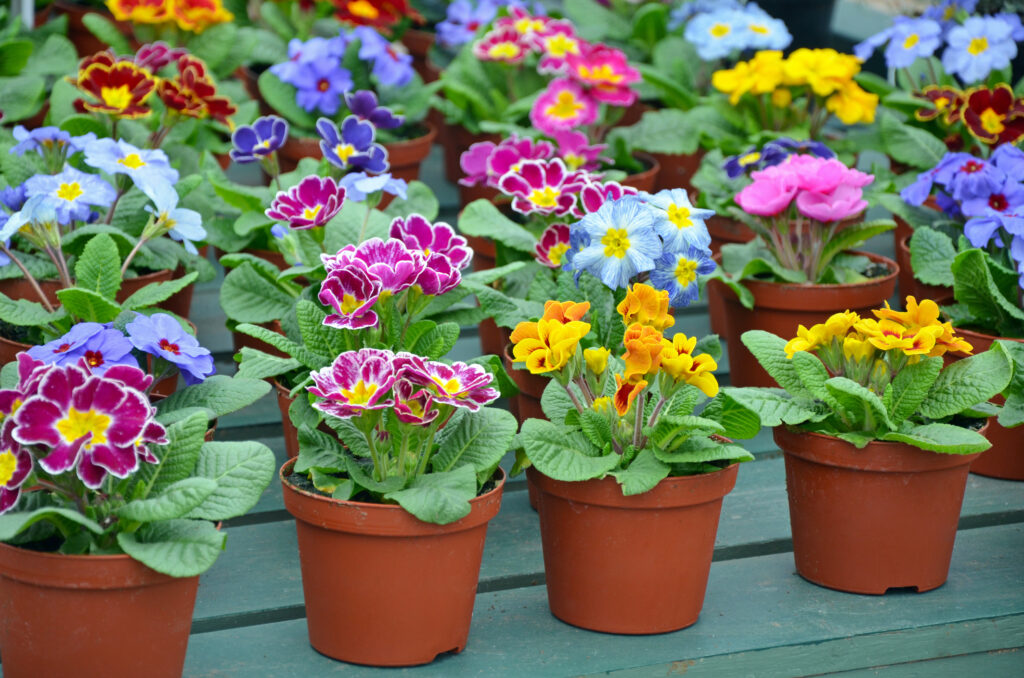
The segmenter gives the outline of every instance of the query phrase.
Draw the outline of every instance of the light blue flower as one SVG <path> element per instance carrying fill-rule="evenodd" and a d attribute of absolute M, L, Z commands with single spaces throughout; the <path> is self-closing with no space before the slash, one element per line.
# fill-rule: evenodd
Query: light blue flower
<path fill-rule="evenodd" d="M 381 191 L 406 199 L 408 185 L 405 180 L 393 178 L 391 174 L 387 173 L 371 176 L 364 172 L 348 173 L 340 179 L 338 183 L 346 188 L 346 199 L 358 202 L 364 201 L 369 194 Z"/>
<path fill-rule="evenodd" d="M 589 244 L 572 257 L 573 268 L 578 271 L 586 271 L 597 277 L 607 286 L 613 289 L 625 288 L 635 275 L 654 269 L 656 259 L 662 255 L 663 249 L 661 241 L 654 229 L 654 215 L 639 198 L 628 196 L 618 200 L 606 202 L 598 211 L 585 216 L 576 225 L 584 230 L 589 238 Z"/>
<path fill-rule="evenodd" d="M 140 186 L 147 183 L 160 182 L 172 185 L 178 181 L 179 175 L 178 171 L 171 167 L 167 155 L 161 150 L 140 149 L 122 140 L 105 138 L 93 141 L 86 145 L 84 156 L 85 164 L 111 174 L 124 174 L 130 177 L 135 185 Z"/>
<path fill-rule="evenodd" d="M 854 47 L 854 55 L 865 62 L 875 49 L 888 42 L 885 52 L 885 59 L 888 68 L 908 68 L 916 59 L 931 57 L 942 43 L 942 28 L 938 22 L 925 18 L 896 17 L 892 26 L 870 37 Z"/>
<path fill-rule="evenodd" d="M 55 200 L 57 217 L 60 224 L 67 225 L 73 220 L 86 221 L 90 218 L 92 206 L 109 207 L 115 199 L 117 194 L 114 188 L 99 176 L 83 172 L 66 165 L 58 175 L 35 175 L 25 182 L 26 196 L 47 195 Z"/>
<path fill-rule="evenodd" d="M 956 25 L 956 15 L 961 11 L 967 14 L 973 13 L 977 6 L 979 0 L 942 0 L 937 5 L 929 6 L 922 12 L 922 16 L 939 22 L 946 28 Z"/>
<path fill-rule="evenodd" d="M 69 155 L 82 150 L 90 142 L 96 139 L 95 133 L 90 132 L 84 135 L 74 137 L 69 133 L 54 126 L 49 126 L 28 130 L 22 125 L 17 125 L 12 131 L 12 135 L 18 143 L 10 149 L 9 153 L 21 156 L 27 151 L 35 150 L 41 155 L 46 155 L 49 151 Z"/>
<path fill-rule="evenodd" d="M 739 11 L 721 10 L 696 16 L 687 24 L 683 37 L 695 46 L 698 56 L 706 62 L 724 58 L 744 48 L 745 42 L 747 14 Z"/>
<path fill-rule="evenodd" d="M 739 13 L 746 15 L 742 22 L 743 28 L 740 38 L 744 41 L 743 49 L 768 50 L 782 50 L 789 46 L 792 41 L 792 37 L 783 21 L 772 17 L 754 3 L 750 3 Z"/>
<path fill-rule="evenodd" d="M 693 207 L 684 189 L 666 189 L 654 194 L 643 193 L 641 197 L 654 217 L 654 229 L 664 242 L 664 249 L 668 251 L 680 251 L 692 246 L 706 248 L 710 246 L 711 239 L 704 220 L 714 216 L 715 211 Z"/>
<path fill-rule="evenodd" d="M 942 55 L 942 64 L 946 71 L 957 76 L 967 85 L 982 82 L 991 71 L 1007 68 L 1017 53 L 1017 47 L 1012 36 L 1015 27 L 1004 19 L 985 16 L 969 17 L 962 25 L 951 28 L 946 38 L 948 45 Z"/>
<path fill-rule="evenodd" d="M 359 26 L 354 29 L 348 39 L 356 38 L 360 41 L 358 56 L 360 60 L 372 64 L 372 73 L 382 85 L 400 87 L 404 86 L 412 80 L 414 73 L 411 55 L 399 49 L 374 29 L 367 26 Z"/>
<path fill-rule="evenodd" d="M 674 31 L 692 18 L 698 15 L 727 9 L 734 10 L 739 10 L 743 8 L 743 4 L 737 0 L 692 0 L 682 4 L 671 11 L 668 26 L 669 31 Z"/>
<path fill-rule="evenodd" d="M 173 239 L 180 242 L 188 252 L 194 255 L 198 253 L 193 241 L 200 241 L 205 239 L 207 235 L 206 231 L 202 225 L 202 218 L 200 214 L 190 209 L 178 207 L 179 197 L 174 187 L 167 183 L 160 182 L 140 187 L 143 192 L 154 202 L 155 210 L 148 205 L 145 209 L 156 217 L 154 226 L 161 233 L 166 232 Z"/>
<path fill-rule="evenodd" d="M 0 240 L 8 241 L 12 236 L 25 226 L 51 224 L 57 223 L 57 201 L 48 195 L 40 194 L 29 198 L 18 212 L 13 213 L 0 228 Z"/>
<path fill-rule="evenodd" d="M 699 297 L 699 276 L 706 275 L 714 271 L 716 265 L 711 258 L 710 250 L 691 246 L 684 252 L 666 252 L 657 260 L 655 269 L 650 272 L 650 283 L 657 289 L 668 291 L 670 298 L 670 305 L 675 308 L 687 306 Z"/>

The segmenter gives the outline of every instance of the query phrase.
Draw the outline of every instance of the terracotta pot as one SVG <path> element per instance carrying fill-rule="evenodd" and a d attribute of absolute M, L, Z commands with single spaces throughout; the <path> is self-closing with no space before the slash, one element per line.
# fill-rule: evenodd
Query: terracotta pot
<path fill-rule="evenodd" d="M 492 318 L 486 318 L 479 324 L 479 333 L 482 355 L 501 355 L 507 342 L 509 330 L 503 328 L 499 328 Z M 496 264 L 496 250 L 494 241 L 487 238 L 475 236 L 465 236 L 470 247 L 474 250 L 473 263 L 473 271 L 480 271 L 493 269 Z"/>
<path fill-rule="evenodd" d="M 649 104 L 637 99 L 626 109 L 622 117 L 615 123 L 614 127 L 628 127 L 638 123 L 646 112 L 654 110 Z"/>
<path fill-rule="evenodd" d="M 474 252 L 472 263 L 474 271 L 481 271 L 493 269 L 496 265 L 496 247 L 494 241 L 486 237 L 463 235 L 467 240 L 467 242 Z"/>
<path fill-rule="evenodd" d="M 755 234 L 748 226 L 737 220 L 721 216 L 713 216 L 705 222 L 712 239 L 710 247 L 713 254 L 718 255 L 723 244 L 742 244 L 754 239 Z"/>
<path fill-rule="evenodd" d="M 979 455 L 936 454 L 901 443 L 873 442 L 862 450 L 831 436 L 779 427 L 774 430 L 774 439 L 784 453 L 796 569 L 801 576 L 821 586 L 855 593 L 882 594 L 891 588 L 913 588 L 920 592 L 940 587 L 947 579 L 969 467 Z"/>
<path fill-rule="evenodd" d="M 429 663 L 442 652 L 459 652 L 466 647 L 488 523 L 499 511 L 505 479 L 503 470 L 494 489 L 472 500 L 470 515 L 446 526 L 421 522 L 399 506 L 335 500 L 297 489 L 287 481 L 294 461 L 288 461 L 280 471 L 286 509 L 295 517 L 310 643 L 320 653 L 343 661 L 380 666 L 405 666 Z"/>
<path fill-rule="evenodd" d="M 655 153 L 651 154 L 659 164 L 661 168 L 657 178 L 656 189 L 660 190 L 681 188 L 685 189 L 692 202 L 696 201 L 698 191 L 693 186 L 691 182 L 693 176 L 697 171 L 706 152 L 703 148 L 691 154 L 675 154 Z"/>
<path fill-rule="evenodd" d="M 624 634 L 649 634 L 678 630 L 696 622 L 703 604 L 723 497 L 735 486 L 738 464 L 714 473 L 693 476 L 669 477 L 646 494 L 624 497 L 615 478 L 574 482 L 555 481 L 532 468 L 527 470 L 536 484 L 549 606 L 555 616 L 572 625 L 596 631 Z"/>
<path fill-rule="evenodd" d="M 460 210 L 465 208 L 468 204 L 476 200 L 482 199 L 494 202 L 503 195 L 499 190 L 484 184 L 479 184 L 472 186 L 467 186 L 460 183 L 457 186 L 459 196 Z"/>
<path fill-rule="evenodd" d="M 544 376 L 532 374 L 528 370 L 519 368 L 514 365 L 510 344 L 506 344 L 502 353 L 505 369 L 519 390 L 519 394 L 512 398 L 513 406 L 512 410 L 520 423 L 530 418 L 547 419 L 541 407 L 541 398 L 550 379 Z"/>
<path fill-rule="evenodd" d="M 246 65 L 242 65 L 234 72 L 234 76 L 242 83 L 247 94 L 254 100 L 258 102 L 260 114 L 264 116 L 274 114 L 274 110 L 267 103 L 260 92 L 258 82 L 260 73 Z"/>
<path fill-rule="evenodd" d="M 62 555 L 33 551 L 0 544 L 0 648 L 4 676 L 11 678 L 75 675 L 85 678 L 115 675 L 177 678 L 182 674 L 199 577 L 177 579 L 155 572 L 125 555 L 103 556 Z"/>
<path fill-rule="evenodd" d="M 150 283 L 170 281 L 174 276 L 174 271 L 168 269 L 125 279 L 122 284 L 116 296 L 117 302 L 122 302 L 132 294 Z M 0 292 L 12 299 L 25 299 L 35 302 L 40 302 L 38 295 L 28 281 L 23 277 L 0 280 Z M 58 280 L 41 280 L 39 285 L 50 304 L 55 306 L 60 305 L 57 296 L 58 291 L 64 289 L 64 285 Z M 159 306 L 166 309 L 166 302 L 162 302 Z M 186 311 L 183 317 L 188 316 Z"/>
<path fill-rule="evenodd" d="M 490 133 L 474 133 L 459 125 L 447 125 L 446 142 L 444 147 L 445 167 L 446 178 L 451 183 L 456 184 L 464 175 L 459 162 L 461 154 L 465 151 L 474 143 L 485 141 L 497 143 L 501 141 L 501 135 Z"/>
<path fill-rule="evenodd" d="M 440 73 L 437 68 L 432 65 L 429 59 L 429 51 L 435 41 L 436 36 L 433 32 L 411 28 L 402 35 L 401 42 L 408 50 L 413 59 L 412 65 L 425 83 L 435 82 L 439 77 Z"/>
<path fill-rule="evenodd" d="M 1024 427 L 1008 429 L 1000 425 L 995 418 L 990 418 L 985 431 L 986 436 L 992 444 L 991 448 L 983 453 L 971 465 L 971 472 L 981 475 L 1008 480 L 1024 481 L 1024 447 L 1021 443 L 1024 435 Z M 988 350 L 994 340 L 1000 339 L 1024 343 L 1024 339 L 998 337 L 965 328 L 956 328 L 956 332 L 972 344 L 975 354 Z M 1002 405 L 1003 400 L 1001 396 L 993 400 Z"/>
<path fill-rule="evenodd" d="M 58 0 L 53 5 L 59 12 L 68 16 L 68 38 L 74 45 L 79 57 L 86 57 L 108 48 L 109 46 L 96 37 L 84 24 L 83 19 L 87 14 L 100 14 L 113 23 L 122 34 L 129 38 L 133 46 L 137 48 L 139 44 L 132 37 L 132 27 L 130 22 L 115 21 L 111 13 L 105 9 L 86 4 L 80 4 Z"/>
<path fill-rule="evenodd" d="M 297 457 L 299 451 L 298 434 L 297 430 L 291 421 L 289 415 L 289 408 L 294 399 L 289 395 L 290 389 L 273 379 L 272 384 L 276 392 L 278 404 L 282 419 L 282 429 L 287 457 L 290 459 Z"/>
<path fill-rule="evenodd" d="M 641 162 L 648 168 L 638 173 L 628 175 L 619 182 L 624 185 L 634 187 L 641 191 L 654 192 L 661 167 L 655 157 L 650 154 L 642 152 L 637 152 L 633 156 Z"/>
<path fill-rule="evenodd" d="M 953 303 L 953 287 L 946 286 L 929 285 L 919 281 L 914 275 L 911 263 L 911 255 L 909 247 L 910 235 L 898 241 L 895 254 L 897 262 L 900 268 L 898 276 L 899 294 L 901 299 L 905 299 L 908 295 L 913 296 L 919 301 L 923 299 L 932 299 L 941 305 Z M 903 221 L 900 217 L 895 217 L 898 222 Z"/>
<path fill-rule="evenodd" d="M 798 325 L 802 324 L 808 327 L 824 321 L 830 314 L 847 310 L 871 317 L 870 310 L 879 307 L 892 296 L 895 289 L 898 265 L 890 259 L 871 253 L 851 251 L 851 253 L 866 256 L 875 262 L 885 264 L 891 273 L 862 283 L 834 285 L 779 283 L 754 280 L 742 281 L 755 297 L 755 307 L 749 310 L 743 307 L 735 293 L 720 282 L 713 280 L 708 283 L 724 301 L 728 318 L 725 327 L 730 369 L 730 381 L 733 386 L 754 386 L 773 387 L 777 385 L 742 343 L 741 337 L 744 332 L 755 329 L 764 330 L 785 338 L 796 336 Z"/>

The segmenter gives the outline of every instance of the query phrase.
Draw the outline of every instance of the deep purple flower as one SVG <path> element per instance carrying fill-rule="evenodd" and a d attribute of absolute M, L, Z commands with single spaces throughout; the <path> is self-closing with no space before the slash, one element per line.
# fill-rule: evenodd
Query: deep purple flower
<path fill-rule="evenodd" d="M 346 195 L 346 189 L 340 186 L 330 177 L 322 178 L 316 175 L 310 175 L 301 180 L 299 184 L 286 191 L 278 192 L 271 205 L 265 212 L 268 218 L 287 222 L 292 228 L 306 229 L 324 225 L 342 209 Z"/>
<path fill-rule="evenodd" d="M 172 48 L 166 43 L 161 40 L 156 42 L 144 45 L 137 50 L 134 59 L 135 65 L 147 69 L 154 74 L 169 64 L 177 62 L 181 57 L 188 53 L 185 48 Z"/>
<path fill-rule="evenodd" d="M 457 269 L 464 269 L 470 264 L 473 252 L 465 238 L 457 234 L 449 224 L 442 222 L 434 224 L 419 214 L 412 214 L 407 218 L 397 217 L 392 221 L 389 234 L 391 238 L 400 240 L 410 249 L 421 251 L 426 258 L 435 253 L 445 255 Z"/>
<path fill-rule="evenodd" d="M 396 179 L 389 173 L 378 174 L 371 176 L 364 172 L 350 172 L 341 178 L 340 185 L 345 187 L 348 192 L 347 199 L 356 202 L 362 202 L 371 194 L 381 191 L 405 200 L 407 196 L 408 183 L 403 179 Z"/>
<path fill-rule="evenodd" d="M 375 30 L 367 26 L 360 26 L 353 29 L 352 36 L 360 41 L 359 58 L 364 61 L 372 61 L 372 74 L 384 86 L 402 87 L 408 84 L 413 78 L 412 56 L 406 52 L 399 49 Z"/>
<path fill-rule="evenodd" d="M 497 399 L 500 393 L 495 389 L 489 387 L 494 377 L 482 366 L 457 362 L 450 365 L 441 362 L 431 361 L 409 353 L 398 353 L 394 361 L 399 377 L 430 389 L 435 403 L 441 403 L 475 411 Z"/>
<path fill-rule="evenodd" d="M 810 140 L 798 141 L 790 138 L 779 138 L 766 143 L 762 148 L 752 147 L 742 154 L 726 158 L 723 167 L 728 177 L 733 179 L 747 173 L 780 164 L 790 156 L 796 154 L 804 154 L 827 159 L 836 157 L 834 152 L 821 142 Z"/>
<path fill-rule="evenodd" d="M 371 123 L 359 120 L 356 116 L 350 115 L 343 120 L 340 132 L 334 123 L 326 118 L 320 118 L 317 122 L 317 129 L 321 137 L 320 148 L 328 161 L 344 170 L 357 169 L 373 173 L 384 173 L 388 168 L 387 153 L 383 146 L 374 143 L 375 129 Z"/>
<path fill-rule="evenodd" d="M 446 19 L 437 24 L 437 38 L 440 45 L 448 49 L 456 48 L 473 40 L 480 27 L 488 24 L 495 18 L 499 4 L 491 0 L 480 0 L 475 4 L 470 0 L 455 0 L 447 6 Z"/>
<path fill-rule="evenodd" d="M 282 118 L 273 115 L 257 118 L 251 126 L 247 125 L 238 126 L 232 135 L 233 147 L 230 152 L 230 156 L 233 161 L 240 163 L 249 163 L 257 161 L 269 155 L 279 149 L 284 143 L 288 135 L 288 123 Z"/>
<path fill-rule="evenodd" d="M 357 416 L 366 411 L 390 408 L 395 403 L 391 397 L 385 398 L 395 381 L 394 354 L 390 351 L 371 348 L 364 348 L 357 351 L 350 351 L 340 354 L 331 365 L 310 374 L 315 384 L 307 390 L 322 399 L 313 403 L 313 407 L 328 415 L 343 418 Z"/>
<path fill-rule="evenodd" d="M 394 115 L 390 109 L 378 105 L 378 99 L 375 93 L 369 90 L 362 90 L 345 94 L 346 105 L 353 115 L 362 120 L 370 122 L 378 129 L 393 129 L 401 126 L 404 122 L 404 116 Z"/>
<path fill-rule="evenodd" d="M 138 349 L 155 357 L 170 362 L 178 368 L 188 385 L 199 383 L 215 372 L 214 362 L 210 351 L 200 345 L 195 337 L 187 332 L 175 318 L 165 313 L 156 313 L 151 316 L 140 314 L 125 327 L 129 340 Z"/>
<path fill-rule="evenodd" d="M 319 61 L 300 62 L 295 70 L 293 84 L 296 88 L 296 102 L 305 110 L 311 112 L 318 110 L 327 115 L 333 115 L 338 112 L 343 94 L 351 89 L 353 85 L 351 73 L 337 62 Z"/>
<path fill-rule="evenodd" d="M 380 280 L 372 274 L 364 262 L 350 259 L 341 264 L 327 267 L 327 275 L 321 287 L 318 297 L 321 303 L 334 309 L 335 313 L 328 315 L 324 321 L 324 325 L 344 329 L 358 329 L 377 326 L 379 316 L 371 309 L 379 298 L 382 288 Z"/>
<path fill-rule="evenodd" d="M 96 322 L 88 322 L 75 325 L 63 336 L 42 346 L 35 346 L 27 351 L 29 356 L 44 363 L 60 365 L 75 365 L 84 360 L 93 374 L 103 375 L 113 365 L 126 365 L 138 368 L 138 363 L 131 353 L 133 346 L 120 331 Z"/>

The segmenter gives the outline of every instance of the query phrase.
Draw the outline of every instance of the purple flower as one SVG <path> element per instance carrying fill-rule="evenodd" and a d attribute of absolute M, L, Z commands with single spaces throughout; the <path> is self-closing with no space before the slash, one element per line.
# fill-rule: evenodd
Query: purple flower
<path fill-rule="evenodd" d="M 460 167 L 466 176 L 458 180 L 461 185 L 474 186 L 482 182 L 490 184 L 490 176 L 487 162 L 497 145 L 493 141 L 475 142 L 465 151 L 460 156 Z"/>
<path fill-rule="evenodd" d="M 922 16 L 940 22 L 945 29 L 956 24 L 956 17 L 957 13 L 962 11 L 965 13 L 970 14 L 974 12 L 978 4 L 978 0 L 942 0 L 936 5 L 932 5 L 928 7 L 922 12 Z"/>
<path fill-rule="evenodd" d="M 199 383 L 215 372 L 213 357 L 209 350 L 202 347 L 193 335 L 187 333 L 175 318 L 165 313 L 156 313 L 151 316 L 140 314 L 125 327 L 130 341 L 138 349 L 155 357 L 168 361 L 179 369 L 188 385 Z"/>
<path fill-rule="evenodd" d="M 854 54 L 863 61 L 867 60 L 875 49 L 888 42 L 885 54 L 887 68 L 908 68 L 915 60 L 932 56 L 942 42 L 942 28 L 938 22 L 928 18 L 912 18 L 900 16 L 895 18 L 892 26 L 869 38 L 854 47 Z"/>
<path fill-rule="evenodd" d="M 406 218 L 398 217 L 393 220 L 390 227 L 390 237 L 402 241 L 407 248 L 421 251 L 426 258 L 436 253 L 446 256 L 457 269 L 465 269 L 471 261 L 473 252 L 465 238 L 456 234 L 454 230 L 449 224 L 442 222 L 432 224 L 424 217 L 418 214 L 413 214 Z"/>
<path fill-rule="evenodd" d="M 357 245 L 348 245 L 332 257 L 323 254 L 322 259 L 328 272 L 335 267 L 344 266 L 354 259 L 365 264 L 370 274 L 380 281 L 382 293 L 398 294 L 413 285 L 425 265 L 425 257 L 417 251 L 409 250 L 402 241 L 394 239 L 385 241 L 379 238 L 372 238 Z"/>
<path fill-rule="evenodd" d="M 553 138 L 558 151 L 558 155 L 570 170 L 575 170 L 579 169 L 593 172 L 599 169 L 601 161 L 607 160 L 600 155 L 607 148 L 607 144 L 590 144 L 586 134 L 576 131 L 563 131 L 554 132 Z"/>
<path fill-rule="evenodd" d="M 37 195 L 44 195 L 54 200 L 57 219 L 63 226 L 74 220 L 89 221 L 91 214 L 91 206 L 110 207 L 117 194 L 112 186 L 96 175 L 88 174 L 67 165 L 58 175 L 35 175 L 25 182 L 26 195 L 30 198 Z"/>
<path fill-rule="evenodd" d="M 358 26 L 352 32 L 352 36 L 360 41 L 358 56 L 363 61 L 372 61 L 372 74 L 384 86 L 402 87 L 410 82 L 414 74 L 411 55 L 406 52 L 398 50 L 395 46 L 374 29 L 367 26 Z"/>
<path fill-rule="evenodd" d="M 970 198 L 987 196 L 1001 186 L 1007 174 L 992 162 L 977 158 L 967 153 L 947 153 L 935 167 L 919 174 L 916 180 L 901 191 L 900 195 L 908 204 L 921 205 L 928 198 L 935 183 L 944 188 L 959 202 Z M 1004 162 L 1013 162 L 1013 154 L 1006 154 Z"/>
<path fill-rule="evenodd" d="M 403 353 L 396 354 L 394 362 L 398 377 L 429 389 L 434 402 L 467 409 L 474 412 L 497 399 L 500 393 L 490 385 L 494 377 L 481 366 L 457 362 L 450 365 L 435 361 L 431 361 L 410 353 Z"/>
<path fill-rule="evenodd" d="M 1018 177 L 1018 179 L 1024 179 L 1024 151 L 1017 147 L 1011 144 L 1000 144 L 992 154 L 989 159 L 995 166 L 1004 172 L 1009 176 Z"/>
<path fill-rule="evenodd" d="M 166 43 L 162 41 L 158 41 L 144 45 L 138 49 L 134 58 L 135 65 L 144 68 L 155 74 L 160 70 L 171 63 L 176 63 L 181 57 L 188 53 L 185 48 L 172 48 Z"/>
<path fill-rule="evenodd" d="M 394 413 L 397 419 L 404 423 L 422 426 L 430 424 L 439 415 L 439 410 L 433 407 L 434 399 L 431 389 L 422 386 L 402 377 L 400 372 L 393 385 L 394 407 Z"/>
<path fill-rule="evenodd" d="M 75 325 L 63 336 L 42 346 L 35 346 L 27 351 L 29 356 L 44 363 L 60 365 L 76 365 L 83 359 L 93 374 L 102 374 L 115 365 L 125 365 L 138 368 L 138 364 L 131 352 L 133 347 L 121 331 L 99 323 L 88 322 Z"/>
<path fill-rule="evenodd" d="M 963 214 L 969 217 L 980 216 L 989 216 L 993 213 L 1003 214 L 1019 212 L 1024 205 L 1024 184 L 1020 183 L 1019 179 L 1014 177 L 1007 177 L 1002 185 L 998 187 L 987 195 L 979 195 L 963 200 L 961 206 Z"/>
<path fill-rule="evenodd" d="M 951 28 L 946 37 L 948 45 L 942 55 L 942 64 L 947 72 L 956 75 L 966 84 L 981 83 L 991 71 L 1005 69 L 1018 52 L 1013 36 L 1016 26 L 1002 18 L 985 16 L 973 16 L 966 19 L 962 25 Z"/>
<path fill-rule="evenodd" d="M 779 164 L 793 154 L 807 154 L 826 159 L 835 157 L 834 153 L 823 143 L 811 140 L 798 141 L 790 138 L 779 138 L 765 144 L 762 148 L 752 147 L 744 153 L 726 158 L 723 168 L 729 178 L 734 179 L 744 174 Z"/>
<path fill-rule="evenodd" d="M 84 322 L 73 326 L 64 336 L 42 345 L 34 346 L 27 351 L 28 355 L 34 359 L 47 364 L 66 365 L 76 365 L 84 353 L 86 343 L 104 329 L 104 325 L 93 322 Z"/>
<path fill-rule="evenodd" d="M 278 192 L 270 208 L 265 211 L 266 216 L 272 219 L 288 222 L 292 228 L 306 229 L 324 225 L 341 210 L 345 200 L 346 189 L 340 186 L 330 177 L 322 178 L 316 175 L 310 175 L 301 180 L 299 184 L 286 191 Z"/>
<path fill-rule="evenodd" d="M 1024 288 L 1024 237 L 1017 235 L 1011 240 L 1010 249 L 1010 255 L 1017 265 L 1017 270 L 1019 274 L 1019 286 Z"/>
<path fill-rule="evenodd" d="M 299 63 L 293 83 L 296 88 L 296 102 L 305 110 L 310 112 L 318 110 L 327 115 L 333 115 L 338 112 L 343 94 L 351 89 L 353 84 L 350 72 L 338 64 L 321 61 Z"/>
<path fill-rule="evenodd" d="M 33 464 L 32 457 L 28 451 L 14 440 L 11 434 L 14 426 L 14 420 L 7 417 L 0 429 L 0 515 L 16 506 L 21 493 L 21 487 L 32 470 Z M 6 416 L 12 412 L 4 412 Z"/>
<path fill-rule="evenodd" d="M 233 147 L 230 152 L 230 156 L 233 161 L 240 163 L 249 163 L 257 161 L 273 153 L 283 145 L 288 135 L 288 123 L 282 118 L 274 115 L 257 118 L 251 126 L 243 125 L 236 128 L 232 135 Z"/>
<path fill-rule="evenodd" d="M 348 192 L 347 199 L 356 202 L 363 202 L 371 194 L 381 191 L 399 197 L 404 200 L 407 198 L 407 192 L 408 184 L 404 179 L 394 179 L 390 173 L 386 173 L 370 176 L 364 172 L 353 172 L 345 175 L 340 181 L 340 185 L 345 187 Z"/>
<path fill-rule="evenodd" d="M 461 281 L 461 274 L 448 257 L 439 253 L 433 253 L 427 259 L 424 266 L 415 280 L 414 284 L 424 294 L 430 296 L 437 296 L 445 293 L 457 287 Z"/>
<path fill-rule="evenodd" d="M 0 203 L 13 213 L 21 210 L 27 199 L 25 187 L 23 184 L 16 186 L 11 186 L 0 189 Z"/>
<path fill-rule="evenodd" d="M 344 118 L 340 131 L 334 123 L 326 118 L 320 118 L 317 122 L 317 129 L 321 137 L 320 148 L 328 161 L 344 170 L 357 169 L 373 173 L 384 173 L 388 168 L 387 153 L 383 146 L 374 143 L 375 129 L 371 123 L 359 120 L 354 114 Z"/>
<path fill-rule="evenodd" d="M 378 99 L 375 93 L 369 90 L 362 90 L 345 94 L 346 105 L 353 115 L 360 119 L 372 123 L 376 129 L 393 129 L 401 126 L 404 122 L 404 116 L 394 115 L 390 109 L 378 105 Z"/>
<path fill-rule="evenodd" d="M 499 142 L 488 159 L 488 165 L 489 185 L 496 187 L 501 177 L 510 171 L 514 171 L 523 161 L 532 160 L 548 160 L 554 155 L 555 149 L 553 145 L 547 141 L 535 141 L 527 137 L 521 138 L 513 135 Z"/>
<path fill-rule="evenodd" d="M 394 402 L 392 398 L 385 398 L 395 381 L 394 354 L 390 351 L 371 348 L 364 348 L 357 351 L 350 351 L 340 354 L 331 365 L 310 373 L 315 385 L 308 389 L 310 393 L 324 399 L 312 403 L 315 408 L 326 414 L 341 418 L 360 416 L 364 411 L 391 408 Z"/>
<path fill-rule="evenodd" d="M 377 301 L 382 290 L 381 281 L 371 273 L 365 262 L 349 259 L 337 265 L 330 265 L 325 255 L 324 261 L 327 266 L 327 275 L 321 287 L 318 297 L 321 303 L 334 309 L 335 313 L 328 315 L 324 321 L 324 325 L 344 329 L 358 329 L 377 326 L 379 316 L 371 309 Z"/>
<path fill-rule="evenodd" d="M 488 24 L 495 18 L 499 4 L 490 0 L 480 0 L 476 5 L 470 0 L 455 0 L 448 5 L 445 19 L 437 24 L 437 38 L 440 45 L 446 48 L 452 49 L 472 41 L 480 27 Z"/>
<path fill-rule="evenodd" d="M 331 65 L 339 65 L 348 43 L 342 35 L 330 39 L 319 37 L 311 38 L 304 42 L 296 38 L 289 41 L 288 50 L 289 60 L 272 66 L 269 70 L 281 80 L 286 83 L 296 86 L 302 66 L 311 62 L 318 62 Z"/>
<path fill-rule="evenodd" d="M 36 150 L 42 157 L 52 152 L 64 157 L 83 150 L 88 143 L 96 139 L 96 134 L 91 132 L 74 138 L 70 133 L 53 126 L 42 127 L 29 131 L 22 125 L 17 125 L 12 131 L 14 138 L 18 143 L 10 149 L 9 153 L 21 156 L 27 151 Z"/>

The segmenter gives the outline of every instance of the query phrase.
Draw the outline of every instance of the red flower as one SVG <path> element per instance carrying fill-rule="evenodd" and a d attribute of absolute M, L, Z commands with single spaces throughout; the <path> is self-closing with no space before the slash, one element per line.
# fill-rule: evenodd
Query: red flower
<path fill-rule="evenodd" d="M 148 116 L 151 110 L 145 103 L 157 85 L 157 79 L 146 69 L 126 60 L 118 60 L 110 51 L 103 51 L 81 60 L 77 79 L 70 81 L 85 93 L 90 94 L 95 100 L 78 99 L 75 103 L 76 110 L 83 111 L 106 113 L 118 117 L 135 118 Z"/>
<path fill-rule="evenodd" d="M 1014 142 L 1024 134 L 1024 100 L 1015 100 L 1012 89 L 1004 82 L 992 88 L 980 87 L 968 91 L 965 102 L 961 110 L 961 116 L 970 133 L 979 140 L 989 145 L 995 145 Z"/>
<path fill-rule="evenodd" d="M 916 119 L 920 121 L 931 121 L 941 117 L 944 125 L 951 126 L 960 121 L 960 111 L 965 101 L 963 92 L 951 87 L 942 87 L 931 85 L 924 87 L 919 96 L 929 100 L 935 108 L 922 108 L 915 112 Z"/>
<path fill-rule="evenodd" d="M 371 26 L 387 32 L 405 16 L 419 23 L 423 23 L 423 17 L 413 9 L 407 0 L 332 0 L 336 8 L 336 16 L 340 21 L 359 26 Z"/>
<path fill-rule="evenodd" d="M 216 86 L 207 73 L 205 63 L 192 55 L 184 55 L 177 61 L 178 75 L 171 79 L 164 79 L 160 83 L 157 93 L 166 106 L 182 115 L 198 118 L 209 117 L 229 125 L 228 117 L 238 111 L 228 98 L 216 96 Z"/>

